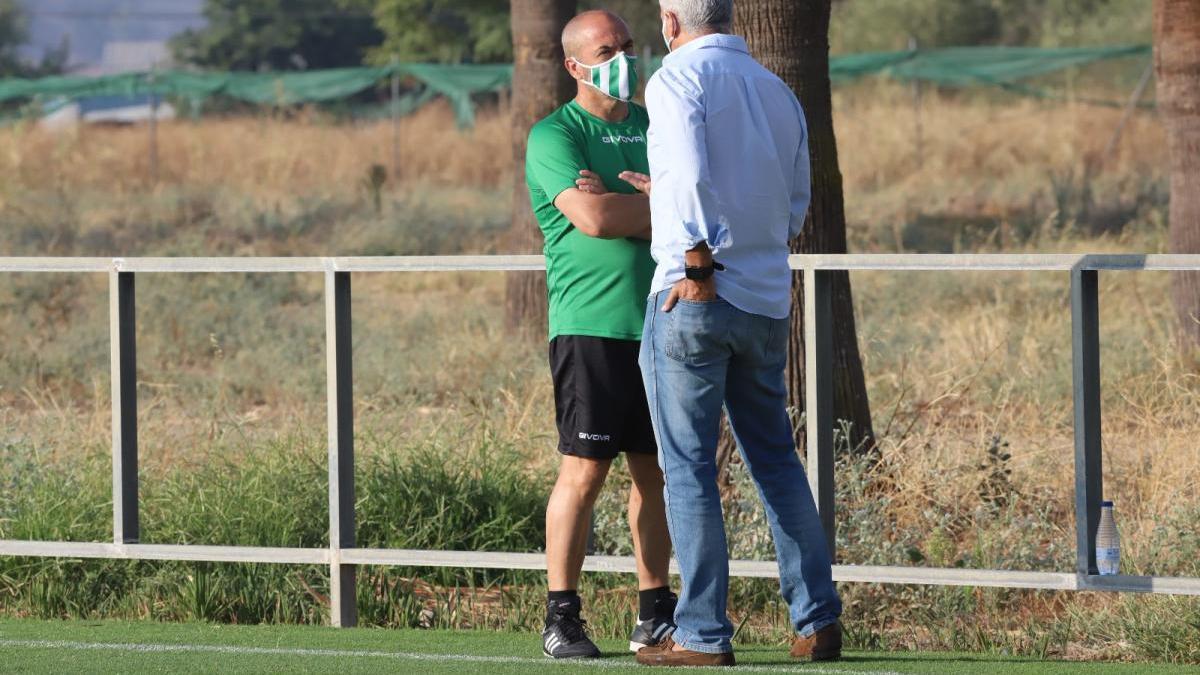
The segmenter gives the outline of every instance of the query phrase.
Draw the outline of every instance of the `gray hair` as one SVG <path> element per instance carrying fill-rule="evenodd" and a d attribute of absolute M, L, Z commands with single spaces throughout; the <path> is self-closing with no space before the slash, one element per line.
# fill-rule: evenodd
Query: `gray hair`
<path fill-rule="evenodd" d="M 660 0 L 661 9 L 677 14 L 683 30 L 691 33 L 709 30 L 727 31 L 731 29 L 733 21 L 733 6 L 734 0 Z"/>

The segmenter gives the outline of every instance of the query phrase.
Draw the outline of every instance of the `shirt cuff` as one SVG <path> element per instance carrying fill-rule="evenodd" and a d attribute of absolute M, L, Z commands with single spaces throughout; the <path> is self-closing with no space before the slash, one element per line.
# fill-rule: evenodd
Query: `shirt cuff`
<path fill-rule="evenodd" d="M 685 245 L 684 250 L 690 250 L 705 242 L 710 250 L 714 254 L 723 249 L 728 249 L 732 244 L 732 239 L 727 227 L 720 225 L 706 236 L 700 232 L 700 228 L 694 223 L 687 223 L 684 228 L 686 236 L 683 242 Z"/>

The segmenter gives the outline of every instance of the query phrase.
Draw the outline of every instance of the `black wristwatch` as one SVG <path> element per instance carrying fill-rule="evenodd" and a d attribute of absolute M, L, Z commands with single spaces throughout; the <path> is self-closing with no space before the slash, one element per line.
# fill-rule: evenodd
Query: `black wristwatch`
<path fill-rule="evenodd" d="M 701 267 L 685 266 L 685 277 L 690 280 L 697 281 L 705 281 L 711 278 L 716 270 L 725 270 L 724 266 L 719 263 L 714 261 L 711 266 Z"/>

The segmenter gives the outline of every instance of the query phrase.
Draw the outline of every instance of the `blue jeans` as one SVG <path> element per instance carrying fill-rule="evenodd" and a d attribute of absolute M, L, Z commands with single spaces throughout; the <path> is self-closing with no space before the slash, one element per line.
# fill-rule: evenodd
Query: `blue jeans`
<path fill-rule="evenodd" d="M 789 322 L 743 312 L 721 299 L 701 303 L 681 301 L 667 314 L 660 309 L 667 295 L 665 291 L 650 297 L 639 358 L 664 473 L 668 524 L 683 583 L 676 612 L 675 642 L 690 650 L 713 653 L 732 651 L 733 627 L 727 615 L 728 577 L 728 549 L 717 482 L 716 452 L 722 406 L 727 410 L 738 446 L 763 501 L 776 548 L 782 596 L 788 604 L 796 633 L 806 636 L 838 620 L 842 607 L 831 577 L 831 560 L 815 503 L 797 453 L 786 408 L 785 368 Z"/>

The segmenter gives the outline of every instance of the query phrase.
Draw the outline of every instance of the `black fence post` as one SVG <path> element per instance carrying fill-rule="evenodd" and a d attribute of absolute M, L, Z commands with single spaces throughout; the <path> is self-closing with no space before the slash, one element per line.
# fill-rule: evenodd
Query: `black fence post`
<path fill-rule="evenodd" d="M 1071 271 L 1072 334 L 1075 462 L 1075 494 L 1077 557 L 1077 573 L 1087 575 L 1097 575 L 1095 544 L 1096 531 L 1099 521 L 1102 496 L 1102 468 L 1098 282 L 1098 271 L 1083 269 L 1081 263 Z"/>
<path fill-rule="evenodd" d="M 114 271 L 110 272 L 110 365 L 112 420 L 113 498 L 113 530 L 115 544 L 136 543 L 139 539 L 137 410 L 135 282 L 134 273 Z"/>
<path fill-rule="evenodd" d="M 340 562 L 342 549 L 355 547 L 355 513 L 352 357 L 351 326 L 351 285 L 349 272 L 325 272 L 327 362 L 327 385 L 330 559 L 331 624 L 340 627 L 351 627 L 357 624 L 356 589 L 356 566 Z"/>
<path fill-rule="evenodd" d="M 836 561 L 835 484 L 834 472 L 833 367 L 832 285 L 830 272 L 806 268 L 804 274 L 805 384 L 805 394 L 808 480 L 824 527 L 831 559 Z"/>

